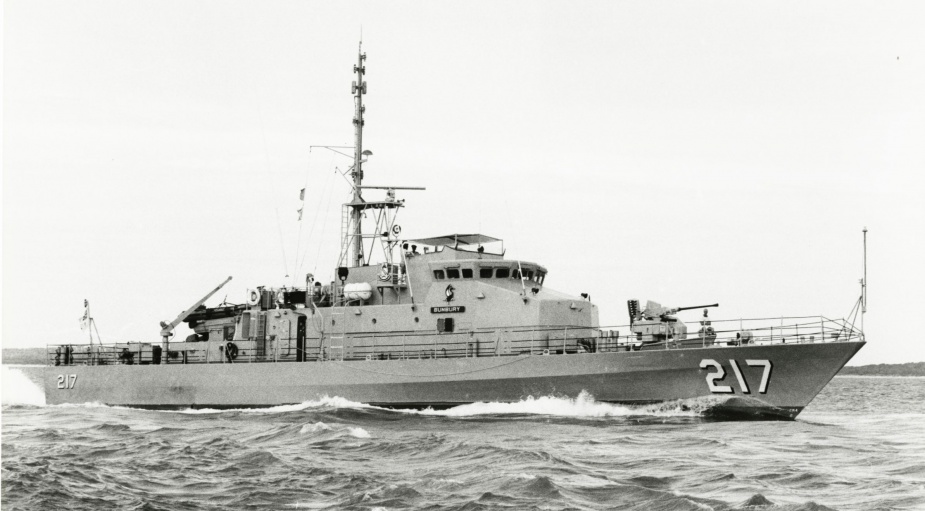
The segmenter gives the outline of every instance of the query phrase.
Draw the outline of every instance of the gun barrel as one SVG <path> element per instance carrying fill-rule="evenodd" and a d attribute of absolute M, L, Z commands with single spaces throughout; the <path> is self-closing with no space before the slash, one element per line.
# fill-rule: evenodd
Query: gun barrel
<path fill-rule="evenodd" d="M 717 307 L 720 305 L 717 303 L 714 304 L 706 305 L 691 306 L 685 307 L 680 307 L 675 310 L 679 311 L 690 310 L 696 309 L 707 308 Z"/>

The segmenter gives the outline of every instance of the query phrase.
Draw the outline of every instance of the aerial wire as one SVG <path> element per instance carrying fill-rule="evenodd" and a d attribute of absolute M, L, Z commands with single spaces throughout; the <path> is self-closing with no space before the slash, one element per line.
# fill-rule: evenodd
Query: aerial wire
<path fill-rule="evenodd" d="M 330 206 L 331 198 L 333 195 L 333 191 L 328 194 L 328 199 L 327 204 L 325 208 L 325 219 L 322 225 L 322 230 L 319 238 L 318 249 L 316 257 L 315 264 L 313 268 L 313 273 L 317 273 L 317 264 L 320 257 L 320 253 L 322 248 L 324 239 L 324 235 L 326 228 L 329 212 L 330 214 Z"/>
<path fill-rule="evenodd" d="M 326 196 L 328 200 L 328 205 L 330 205 L 330 195 L 331 197 L 330 187 L 333 176 L 330 172 L 328 178 L 325 182 L 322 192 L 317 202 L 316 210 L 308 236 L 308 241 L 311 242 L 316 225 L 317 225 L 321 210 L 322 204 Z M 300 274 L 304 267 L 305 259 L 308 254 L 307 250 L 303 253 L 301 261 L 299 261 L 298 270 Z M 320 257 L 321 244 L 324 242 L 323 238 L 324 232 L 322 229 L 321 237 L 318 241 L 319 249 L 317 257 Z M 334 155 L 332 153 L 331 161 L 328 166 L 333 166 Z M 326 215 L 325 221 L 322 225 L 323 230 L 326 223 L 327 217 Z M 313 274 L 317 268 L 317 259 L 314 270 L 313 268 Z"/>
<path fill-rule="evenodd" d="M 265 170 L 268 175 L 271 171 L 271 167 L 268 146 L 261 106 L 259 92 L 255 79 L 251 82 L 254 92 L 255 104 L 259 122 L 265 159 Z M 284 276 L 289 277 L 288 262 L 285 252 L 285 244 L 280 217 L 276 207 L 276 216 L 279 233 L 281 246 L 281 253 L 284 265 Z M 273 185 L 269 183 L 271 195 L 276 195 Z M 273 180 L 265 180 L 264 181 L 270 182 Z"/>
<path fill-rule="evenodd" d="M 301 267 L 299 264 L 299 258 L 302 235 L 303 219 L 305 202 L 304 197 L 308 187 L 308 182 L 311 169 L 312 147 L 309 147 L 309 154 L 308 165 L 307 163 L 304 183 L 300 193 L 301 197 L 301 206 L 299 210 L 299 216 L 298 220 L 299 226 L 297 237 L 297 243 L 296 252 L 294 258 L 294 271 L 292 276 L 293 280 L 293 286 L 297 283 L 296 279 L 301 272 Z"/>
<path fill-rule="evenodd" d="M 285 277 L 289 277 L 288 264 L 285 252 L 285 246 L 284 237 L 283 233 L 282 226 L 279 214 L 279 208 L 275 208 L 277 222 L 278 228 L 281 247 L 281 251 L 283 259 L 285 272 Z"/>

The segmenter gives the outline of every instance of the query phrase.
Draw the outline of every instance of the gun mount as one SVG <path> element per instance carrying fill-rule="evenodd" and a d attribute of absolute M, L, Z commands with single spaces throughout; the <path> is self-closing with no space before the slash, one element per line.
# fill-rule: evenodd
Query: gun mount
<path fill-rule="evenodd" d="M 718 307 L 718 304 L 678 307 L 671 308 L 652 301 L 647 301 L 645 307 L 640 310 L 637 300 L 629 300 L 628 305 L 632 331 L 643 348 L 647 346 L 660 346 L 663 350 L 667 343 L 675 344 L 675 348 L 679 342 L 687 340 L 687 326 L 673 316 L 680 311 Z"/>

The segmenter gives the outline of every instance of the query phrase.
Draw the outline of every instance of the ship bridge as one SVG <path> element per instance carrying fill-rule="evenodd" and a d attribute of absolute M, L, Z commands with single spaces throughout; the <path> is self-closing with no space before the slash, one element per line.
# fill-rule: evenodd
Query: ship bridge
<path fill-rule="evenodd" d="M 502 239 L 480 234 L 449 234 L 447 235 L 418 239 L 407 242 L 405 246 L 406 254 L 411 257 L 423 256 L 428 265 L 426 281 L 452 280 L 484 279 L 493 285 L 508 283 L 519 289 L 526 285 L 541 286 L 547 270 L 539 264 L 531 262 L 505 259 Z M 501 243 L 500 250 L 486 250 L 484 245 Z M 418 244 L 423 245 L 422 252 L 418 252 Z"/>

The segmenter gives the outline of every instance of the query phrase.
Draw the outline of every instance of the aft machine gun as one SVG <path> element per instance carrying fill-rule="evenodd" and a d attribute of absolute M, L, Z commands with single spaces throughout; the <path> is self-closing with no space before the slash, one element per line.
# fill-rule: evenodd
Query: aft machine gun
<path fill-rule="evenodd" d="M 706 308 L 718 307 L 718 304 L 692 306 L 669 308 L 652 301 L 647 301 L 645 308 L 640 311 L 638 300 L 628 300 L 628 308 L 630 319 L 631 331 L 635 334 L 637 341 L 642 343 L 641 347 L 665 344 L 669 342 L 676 343 L 687 339 L 687 326 L 673 315 L 682 311 L 704 308 L 704 321 L 701 321 L 702 325 L 708 325 L 710 321 L 706 320 Z"/>

